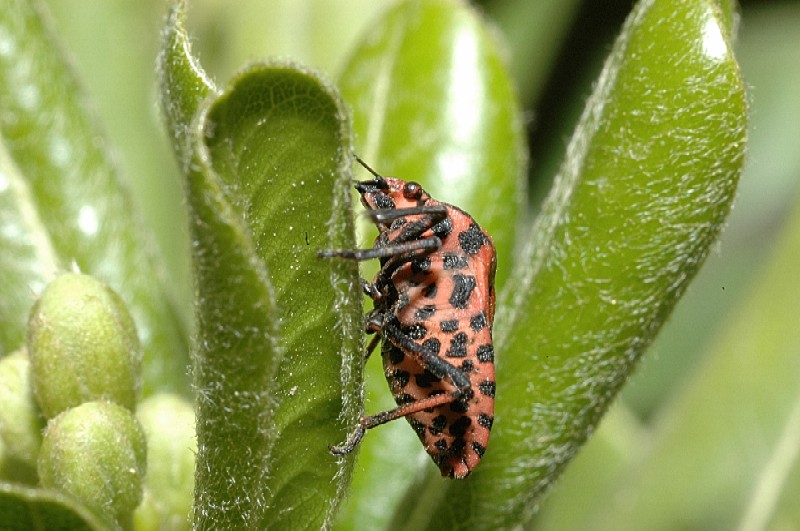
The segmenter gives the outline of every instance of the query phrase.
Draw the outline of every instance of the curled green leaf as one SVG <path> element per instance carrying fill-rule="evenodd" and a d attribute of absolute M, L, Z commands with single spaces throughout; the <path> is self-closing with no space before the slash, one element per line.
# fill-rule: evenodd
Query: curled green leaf
<path fill-rule="evenodd" d="M 328 446 L 341 440 L 360 412 L 358 383 L 361 333 L 360 295 L 355 264 L 319 260 L 316 252 L 327 247 L 353 247 L 349 199 L 350 139 L 346 116 L 336 91 L 315 74 L 289 64 L 256 65 L 240 73 L 223 92 L 203 102 L 197 96 L 213 92 L 186 45 L 180 8 L 168 20 L 160 64 L 162 102 L 178 156 L 192 162 L 184 164 L 197 282 L 198 348 L 193 369 L 197 393 L 198 459 L 194 512 L 195 524 L 199 528 L 280 526 L 300 528 L 319 527 L 331 519 L 348 483 L 353 459 L 337 460 L 328 453 Z"/>

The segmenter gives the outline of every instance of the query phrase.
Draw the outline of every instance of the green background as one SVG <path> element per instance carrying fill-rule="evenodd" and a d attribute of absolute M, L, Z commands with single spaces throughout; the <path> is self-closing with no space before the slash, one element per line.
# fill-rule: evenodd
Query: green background
<path fill-rule="evenodd" d="M 662 528 L 679 523 L 669 516 L 685 515 L 684 526 L 710 528 L 763 522 L 775 528 L 800 518 L 794 503 L 800 490 L 798 408 L 800 389 L 790 382 L 777 385 L 774 372 L 782 360 L 736 358 L 737 348 L 772 349 L 797 359 L 800 331 L 792 324 L 797 298 L 790 297 L 798 269 L 784 265 L 799 254 L 797 233 L 800 222 L 796 183 L 800 170 L 800 98 L 800 2 L 744 2 L 736 50 L 752 103 L 748 159 L 733 212 L 720 242 L 678 306 L 609 415 L 542 506 L 537 528 L 585 528 L 592 525 Z M 131 185 L 168 265 L 170 277 L 178 288 L 185 321 L 190 321 L 191 295 L 186 228 L 179 177 L 155 104 L 154 62 L 164 13 L 162 1 L 48 1 L 57 29 L 74 58 Z M 527 113 L 532 162 L 529 175 L 531 206 L 535 211 L 545 194 L 591 86 L 629 7 L 628 2 L 607 2 L 602 10 L 574 2 L 501 2 L 484 2 L 485 13 L 506 35 L 524 109 Z M 300 2 L 270 2 L 242 1 L 232 10 L 229 2 L 194 2 L 189 12 L 189 26 L 203 65 L 222 84 L 251 57 L 286 55 L 336 77 L 349 48 L 368 26 L 378 2 L 362 0 L 353 2 Z M 549 11 L 549 23 L 540 29 L 520 26 L 533 9 Z M 741 492 L 719 497 L 719 482 L 735 483 Z M 748 459 L 750 446 L 760 447 L 767 460 Z M 765 418 L 778 437 L 766 436 Z M 725 459 L 707 461 L 706 452 Z M 547 72 L 547 77 L 532 77 L 531 72 Z"/>

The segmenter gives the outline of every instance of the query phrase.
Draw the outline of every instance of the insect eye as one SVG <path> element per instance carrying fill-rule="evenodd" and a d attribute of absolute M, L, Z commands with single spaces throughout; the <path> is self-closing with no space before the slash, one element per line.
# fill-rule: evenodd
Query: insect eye
<path fill-rule="evenodd" d="M 419 199 L 422 194 L 422 187 L 418 183 L 411 181 L 413 182 L 407 182 L 404 187 L 403 194 L 406 199 Z"/>

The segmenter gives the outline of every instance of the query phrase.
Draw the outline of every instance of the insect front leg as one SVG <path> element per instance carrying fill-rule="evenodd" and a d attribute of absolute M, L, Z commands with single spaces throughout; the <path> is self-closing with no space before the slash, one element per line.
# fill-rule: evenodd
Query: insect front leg
<path fill-rule="evenodd" d="M 441 242 L 438 237 L 410 241 L 399 244 L 386 247 L 379 247 L 367 249 L 333 249 L 318 251 L 318 258 L 329 258 L 336 257 L 358 261 L 362 261 L 379 258 L 391 257 L 396 255 L 419 250 L 428 250 L 431 252 L 437 249 L 441 246 Z"/>

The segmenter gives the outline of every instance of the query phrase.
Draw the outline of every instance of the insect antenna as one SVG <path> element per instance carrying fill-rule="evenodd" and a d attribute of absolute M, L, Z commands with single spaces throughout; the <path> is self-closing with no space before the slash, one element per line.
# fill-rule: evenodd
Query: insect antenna
<path fill-rule="evenodd" d="M 354 155 L 354 157 L 359 164 L 375 177 L 380 180 L 385 180 L 384 177 L 379 174 L 365 162 L 360 158 L 358 156 Z"/>

